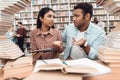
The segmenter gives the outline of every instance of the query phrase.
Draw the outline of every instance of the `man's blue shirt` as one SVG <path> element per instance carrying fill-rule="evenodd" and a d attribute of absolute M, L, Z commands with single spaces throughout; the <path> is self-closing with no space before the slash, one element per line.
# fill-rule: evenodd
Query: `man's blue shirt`
<path fill-rule="evenodd" d="M 98 55 L 98 50 L 100 46 L 105 44 L 105 40 L 106 34 L 105 36 L 105 31 L 100 28 L 92 23 L 89 24 L 91 25 L 89 25 L 87 30 L 85 32 L 84 36 L 87 40 L 88 45 L 90 46 L 90 50 L 88 56 L 88 58 L 93 59 L 95 59 Z M 80 30 L 76 27 L 75 27 L 73 23 L 65 27 L 65 29 L 62 35 L 63 41 L 66 42 L 66 47 L 64 53 L 64 60 L 65 60 L 69 57 L 71 48 L 72 46 L 72 38 L 76 36 L 77 36 L 77 35 L 79 31 Z"/>

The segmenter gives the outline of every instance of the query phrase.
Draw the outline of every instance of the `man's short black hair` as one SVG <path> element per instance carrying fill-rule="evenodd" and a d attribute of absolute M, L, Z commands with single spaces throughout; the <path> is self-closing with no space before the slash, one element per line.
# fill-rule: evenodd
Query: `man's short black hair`
<path fill-rule="evenodd" d="M 22 22 L 19 22 L 17 23 L 22 25 Z"/>
<path fill-rule="evenodd" d="M 92 17 L 93 13 L 93 7 L 91 3 L 85 2 L 80 2 L 82 3 L 78 3 L 75 7 L 74 5 L 74 10 L 77 9 L 82 9 L 83 11 L 83 15 L 85 16 L 88 12 L 90 15 L 90 19 Z"/>

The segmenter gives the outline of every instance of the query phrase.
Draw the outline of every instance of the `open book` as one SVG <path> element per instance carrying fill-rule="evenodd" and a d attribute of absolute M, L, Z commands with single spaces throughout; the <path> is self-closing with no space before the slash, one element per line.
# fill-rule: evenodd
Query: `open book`
<path fill-rule="evenodd" d="M 62 61 L 61 60 L 57 58 L 58 59 L 53 59 L 41 60 L 37 60 L 37 61 L 33 70 L 33 72 L 35 72 L 43 70 L 47 71 L 50 70 L 48 71 L 53 70 L 60 70 L 64 73 L 109 73 L 111 70 L 105 66 L 89 59 L 87 58 L 78 59 L 74 60 Z"/>

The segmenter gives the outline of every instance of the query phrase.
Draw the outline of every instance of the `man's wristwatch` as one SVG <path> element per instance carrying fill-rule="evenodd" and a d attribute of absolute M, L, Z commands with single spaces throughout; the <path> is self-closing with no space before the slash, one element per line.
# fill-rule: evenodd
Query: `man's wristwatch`
<path fill-rule="evenodd" d="M 85 44 L 81 45 L 80 47 L 84 49 L 85 47 L 86 49 L 87 43 L 86 41 Z"/>

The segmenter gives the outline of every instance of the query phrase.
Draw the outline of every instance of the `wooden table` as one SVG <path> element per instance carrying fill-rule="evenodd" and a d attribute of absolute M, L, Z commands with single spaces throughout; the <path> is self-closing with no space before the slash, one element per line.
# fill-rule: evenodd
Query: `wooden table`
<path fill-rule="evenodd" d="M 41 72 L 34 73 L 29 76 L 23 80 L 82 80 L 82 78 L 80 74 L 65 74 L 60 71 L 39 71 Z"/>
<path fill-rule="evenodd" d="M 29 70 L 23 73 L 19 73 L 19 74 L 14 74 L 14 71 L 13 71 L 13 74 L 8 74 L 8 75 L 5 75 L 3 74 L 3 76 L 0 77 L 0 80 L 3 80 L 7 78 L 15 77 L 21 79 L 21 78 L 24 78 L 30 75 L 30 74 L 32 74 L 32 67 L 31 70 Z M 18 72 L 20 72 L 18 71 Z M 20 70 L 21 71 L 21 70 Z M 4 73 L 4 72 L 3 73 Z"/>

